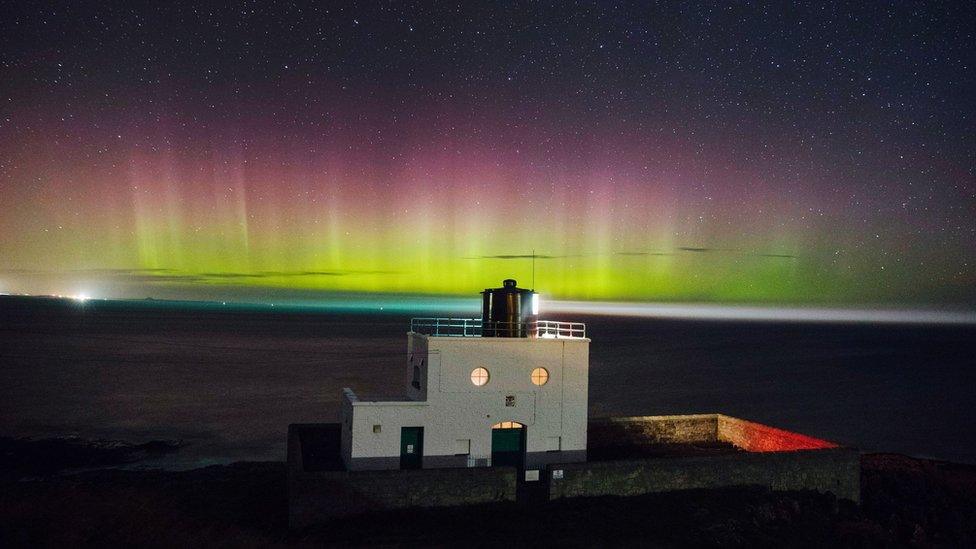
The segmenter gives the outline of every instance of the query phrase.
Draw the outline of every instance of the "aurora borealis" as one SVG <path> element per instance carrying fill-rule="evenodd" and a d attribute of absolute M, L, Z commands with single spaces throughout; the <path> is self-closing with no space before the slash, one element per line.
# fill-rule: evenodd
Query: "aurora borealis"
<path fill-rule="evenodd" d="M 511 276 L 528 283 L 535 251 L 537 289 L 555 298 L 654 301 L 897 303 L 975 303 L 976 278 L 976 149 L 973 6 L 784 7 L 707 4 L 691 7 L 615 3 L 455 6 L 434 4 L 362 6 L 194 8 L 152 4 L 12 6 L 0 23 L 0 293 L 88 293 L 105 297 L 268 297 L 338 292 L 469 294 Z"/>

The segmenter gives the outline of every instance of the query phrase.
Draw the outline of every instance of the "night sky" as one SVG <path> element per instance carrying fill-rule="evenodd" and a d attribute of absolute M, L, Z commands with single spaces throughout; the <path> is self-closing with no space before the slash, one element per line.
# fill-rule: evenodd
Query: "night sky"
<path fill-rule="evenodd" d="M 4 6 L 0 20 L 0 292 L 83 293 L 101 297 L 232 297 L 262 300 L 312 291 L 471 294 L 510 275 L 528 283 L 535 250 L 537 290 L 560 298 L 805 303 L 976 304 L 976 101 L 974 4 L 760 5 L 605 3 L 487 3 L 480 7 L 392 2 L 315 8 L 247 3 L 194 8 L 163 3 L 17 3 Z"/>

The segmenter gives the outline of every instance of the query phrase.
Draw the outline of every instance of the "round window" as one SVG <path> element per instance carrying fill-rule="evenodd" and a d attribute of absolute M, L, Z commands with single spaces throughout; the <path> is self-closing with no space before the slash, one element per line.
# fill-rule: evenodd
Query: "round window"
<path fill-rule="evenodd" d="M 474 368 L 471 373 L 470 378 L 473 384 L 477 386 L 483 386 L 487 384 L 489 380 L 489 374 L 488 370 L 482 367 Z"/>
<path fill-rule="evenodd" d="M 535 368 L 531 373 L 531 379 L 534 385 L 541 386 L 546 384 L 549 378 L 549 372 L 544 368 Z"/>

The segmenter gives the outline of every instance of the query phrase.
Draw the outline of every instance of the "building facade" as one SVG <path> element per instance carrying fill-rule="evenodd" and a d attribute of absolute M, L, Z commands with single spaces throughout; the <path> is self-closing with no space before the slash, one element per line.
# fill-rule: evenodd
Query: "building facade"
<path fill-rule="evenodd" d="M 549 464 L 586 461 L 586 448 L 589 339 L 582 324 L 537 320 L 537 294 L 517 287 L 514 280 L 506 280 L 502 288 L 484 290 L 482 319 L 413 319 L 408 337 L 404 397 L 396 399 L 372 400 L 358 397 L 351 389 L 344 389 L 341 403 L 342 457 L 348 470 L 512 465 L 531 471 Z"/>

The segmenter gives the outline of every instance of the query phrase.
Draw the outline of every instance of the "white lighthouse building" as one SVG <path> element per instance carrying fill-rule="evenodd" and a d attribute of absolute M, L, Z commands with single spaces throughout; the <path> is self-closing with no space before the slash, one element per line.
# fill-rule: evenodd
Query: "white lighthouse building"
<path fill-rule="evenodd" d="M 549 463 L 566 463 L 586 460 L 588 368 L 589 341 L 583 324 L 538 320 L 538 294 L 517 287 L 515 280 L 505 280 L 502 288 L 484 290 L 482 319 L 413 319 L 408 334 L 404 397 L 391 400 L 370 400 L 358 397 L 351 389 L 344 388 L 341 409 L 341 454 L 348 470 L 514 465 L 527 470 L 537 469 Z"/>

